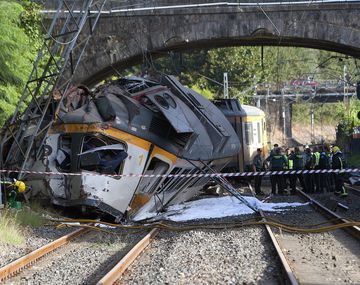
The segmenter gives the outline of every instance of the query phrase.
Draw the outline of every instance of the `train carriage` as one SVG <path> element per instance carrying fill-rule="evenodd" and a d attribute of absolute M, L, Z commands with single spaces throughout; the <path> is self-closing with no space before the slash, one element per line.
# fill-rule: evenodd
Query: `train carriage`
<path fill-rule="evenodd" d="M 53 125 L 46 140 L 43 156 L 40 160 L 33 161 L 32 170 L 52 172 L 52 175 L 45 177 L 29 175 L 26 182 L 34 189 L 40 189 L 51 197 L 52 203 L 66 207 L 71 206 L 79 207 L 86 211 L 99 211 L 109 214 L 118 220 L 131 218 L 140 219 L 150 212 L 158 211 L 167 205 L 179 203 L 195 196 L 209 181 L 208 177 L 191 177 L 169 176 L 169 174 L 198 174 L 218 172 L 238 153 L 240 146 L 239 139 L 229 123 L 219 109 L 199 94 L 183 86 L 173 76 L 166 76 L 159 83 L 139 78 L 122 79 L 99 87 L 92 93 L 83 88 L 73 88 L 64 98 L 58 115 L 58 119 Z M 141 175 L 164 175 L 160 177 L 145 177 Z M 57 172 L 66 173 L 57 176 Z"/>
<path fill-rule="evenodd" d="M 226 167 L 224 170 L 229 172 L 236 171 L 252 171 L 251 164 L 258 148 L 262 149 L 263 156 L 266 156 L 268 152 L 266 129 L 265 113 L 257 107 L 246 105 L 241 105 L 238 99 L 217 99 L 212 102 L 222 111 L 233 127 L 241 143 L 239 152 Z"/>

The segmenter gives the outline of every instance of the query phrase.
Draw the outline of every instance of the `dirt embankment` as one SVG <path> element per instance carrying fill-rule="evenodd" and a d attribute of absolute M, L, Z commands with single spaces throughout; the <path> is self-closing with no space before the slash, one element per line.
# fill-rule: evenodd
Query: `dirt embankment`
<path fill-rule="evenodd" d="M 312 135 L 311 126 L 297 123 L 292 125 L 292 138 L 296 141 L 303 145 L 310 144 L 320 143 L 324 141 L 327 143 L 334 143 L 336 139 L 336 127 L 332 125 L 328 125 L 316 126 L 314 128 L 314 132 Z M 277 143 L 281 145 L 287 145 L 286 141 L 284 141 L 283 132 L 278 128 L 269 133 L 269 137 L 271 144 Z"/>

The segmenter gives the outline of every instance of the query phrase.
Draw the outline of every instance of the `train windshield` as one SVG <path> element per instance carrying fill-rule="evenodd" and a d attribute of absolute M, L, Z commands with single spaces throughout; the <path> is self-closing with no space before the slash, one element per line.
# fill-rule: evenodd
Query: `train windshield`
<path fill-rule="evenodd" d="M 122 168 L 122 164 L 128 155 L 125 149 L 125 145 L 114 141 L 107 138 L 92 136 L 85 136 L 83 142 L 82 151 L 79 155 L 80 167 L 81 170 L 93 171 L 106 174 L 119 174 Z"/>

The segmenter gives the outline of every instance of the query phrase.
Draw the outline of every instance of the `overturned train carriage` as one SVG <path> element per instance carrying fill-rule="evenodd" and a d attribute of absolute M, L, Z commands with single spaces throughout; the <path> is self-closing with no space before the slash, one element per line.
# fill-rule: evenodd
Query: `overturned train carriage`
<path fill-rule="evenodd" d="M 138 78 L 126 78 L 99 87 L 92 93 L 84 88 L 77 88 L 69 91 L 62 103 L 60 112 L 47 137 L 42 159 L 36 161 L 31 165 L 31 170 L 54 172 L 51 176 L 28 175 L 27 179 L 33 190 L 40 190 L 51 197 L 53 203 L 62 206 L 74 206 L 89 210 L 97 210 L 110 214 L 119 220 L 125 218 L 140 220 L 149 212 L 159 211 L 165 206 L 187 200 L 196 195 L 209 180 L 205 177 L 166 177 L 169 174 L 192 174 L 209 173 L 220 171 L 240 149 L 239 139 L 231 125 L 220 110 L 206 99 L 192 90 L 183 86 L 173 76 L 165 76 L 159 83 Z M 165 177 L 149 177 L 125 176 L 112 177 L 99 174 L 161 174 Z M 56 175 L 56 172 L 63 172 L 68 175 Z M 72 173 L 81 173 L 81 175 L 70 175 Z"/>

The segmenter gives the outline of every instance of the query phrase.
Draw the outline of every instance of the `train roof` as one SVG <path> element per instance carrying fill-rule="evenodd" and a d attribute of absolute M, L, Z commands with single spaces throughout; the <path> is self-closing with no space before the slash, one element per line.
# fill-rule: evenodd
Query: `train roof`
<path fill-rule="evenodd" d="M 127 132 L 144 139 L 182 158 L 193 160 L 209 160 L 232 156 L 239 152 L 240 144 L 239 140 L 231 125 L 219 109 L 207 99 L 194 91 L 182 85 L 172 76 L 165 76 L 158 82 L 135 77 L 125 78 L 100 86 L 91 94 L 84 88 L 77 88 L 69 91 L 64 98 L 59 118 L 62 123 L 75 124 L 88 124 L 93 123 L 106 124 L 120 130 Z"/>
<path fill-rule="evenodd" d="M 242 117 L 249 116 L 265 116 L 265 113 L 260 109 L 254 106 L 246 105 L 241 105 L 238 99 L 216 99 L 212 101 L 225 115 L 226 116 L 238 116 Z"/>
<path fill-rule="evenodd" d="M 260 109 L 254 106 L 248 105 L 241 105 L 242 108 L 247 116 L 265 116 L 265 113 Z"/>

